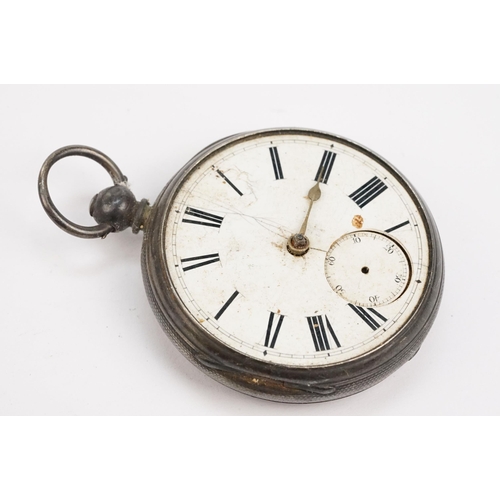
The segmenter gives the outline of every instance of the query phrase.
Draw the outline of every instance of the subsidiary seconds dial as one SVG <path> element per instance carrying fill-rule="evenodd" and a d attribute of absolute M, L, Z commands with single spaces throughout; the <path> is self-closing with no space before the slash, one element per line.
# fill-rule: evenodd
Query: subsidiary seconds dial
<path fill-rule="evenodd" d="M 383 306 L 394 302 L 406 291 L 411 275 L 411 264 L 407 253 L 399 242 L 389 236 L 376 231 L 360 231 L 346 234 L 333 243 L 326 255 L 325 262 L 325 276 L 332 289 L 341 297 L 354 305 L 365 307 Z"/>

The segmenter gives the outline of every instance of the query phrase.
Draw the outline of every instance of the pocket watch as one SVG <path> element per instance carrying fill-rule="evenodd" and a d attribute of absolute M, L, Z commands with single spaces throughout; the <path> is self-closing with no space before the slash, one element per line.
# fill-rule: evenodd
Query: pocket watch
<path fill-rule="evenodd" d="M 131 227 L 135 234 L 143 230 L 142 271 L 148 299 L 160 325 L 184 356 L 209 376 L 232 388 L 252 396 L 280 402 L 317 402 L 341 398 L 360 392 L 380 382 L 417 353 L 437 313 L 443 288 L 444 270 L 442 249 L 436 225 L 427 207 L 410 183 L 382 157 L 353 141 L 329 133 L 297 128 L 277 128 L 233 135 L 208 146 L 187 163 L 167 184 L 152 206 L 146 200 L 138 201 L 125 184 L 127 179 L 109 157 L 90 147 L 69 145 L 54 152 L 43 164 L 39 179 L 39 192 L 43 207 L 54 222 L 73 236 L 96 238 Z M 61 158 L 74 155 L 89 157 L 105 167 L 115 184 L 99 193 L 91 200 L 90 211 L 98 225 L 86 228 L 67 220 L 56 208 L 49 195 L 47 180 L 50 167 Z"/>

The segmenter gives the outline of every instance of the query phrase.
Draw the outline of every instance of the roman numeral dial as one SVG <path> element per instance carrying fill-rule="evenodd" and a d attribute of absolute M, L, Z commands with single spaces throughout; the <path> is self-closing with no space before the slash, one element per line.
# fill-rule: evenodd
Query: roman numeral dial
<path fill-rule="evenodd" d="M 150 220 L 163 226 L 154 238 L 163 241 L 164 249 L 161 258 L 168 266 L 165 278 L 172 296 L 178 297 L 196 332 L 211 346 L 217 341 L 243 367 L 249 370 L 261 363 L 264 371 L 248 382 L 264 388 L 263 372 L 298 367 L 305 370 L 338 365 L 362 358 L 392 339 L 412 314 L 428 279 L 429 262 L 426 237 L 427 223 L 420 216 L 414 193 L 401 186 L 401 179 L 378 156 L 347 140 L 325 134 L 281 129 L 276 133 L 269 129 L 247 140 L 247 135 L 214 144 L 214 149 L 193 159 L 161 195 L 167 209 L 163 216 L 152 210 Z"/>

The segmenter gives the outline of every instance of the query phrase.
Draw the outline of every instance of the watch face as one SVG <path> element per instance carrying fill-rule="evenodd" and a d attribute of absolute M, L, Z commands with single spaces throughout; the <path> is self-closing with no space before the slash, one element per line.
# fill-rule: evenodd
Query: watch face
<path fill-rule="evenodd" d="M 429 237 L 422 210 L 412 189 L 386 162 L 367 150 L 344 139 L 310 131 L 279 131 L 248 135 L 231 141 L 199 158 L 185 174 L 171 200 L 164 228 L 165 259 L 175 293 L 187 317 L 206 334 L 241 354 L 266 363 L 295 367 L 320 367 L 342 363 L 368 354 L 393 339 L 417 310 L 427 283 L 429 262 Z"/>

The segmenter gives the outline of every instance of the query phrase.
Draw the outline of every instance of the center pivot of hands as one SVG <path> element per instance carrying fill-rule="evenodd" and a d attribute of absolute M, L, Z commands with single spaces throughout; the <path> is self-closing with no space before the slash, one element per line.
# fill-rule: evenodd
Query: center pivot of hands
<path fill-rule="evenodd" d="M 287 249 L 289 253 L 295 256 L 301 256 L 305 254 L 309 251 L 310 245 L 309 240 L 304 234 L 298 233 L 293 235 L 288 239 L 287 244 Z"/>

